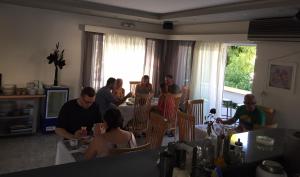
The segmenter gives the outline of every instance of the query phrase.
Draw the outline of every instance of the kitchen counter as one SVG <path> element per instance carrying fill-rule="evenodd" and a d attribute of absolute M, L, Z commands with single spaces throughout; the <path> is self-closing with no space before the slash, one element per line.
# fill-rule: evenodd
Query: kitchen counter
<path fill-rule="evenodd" d="M 238 137 L 243 144 L 243 150 L 245 153 L 245 164 L 236 165 L 228 167 L 224 172 L 225 172 L 224 176 L 233 177 L 237 177 L 241 176 L 246 177 L 255 177 L 255 171 L 257 166 L 264 160 L 274 160 L 280 162 L 284 166 L 286 171 L 290 173 L 288 169 L 289 167 L 286 162 L 284 158 L 285 153 L 288 146 L 290 145 L 288 141 L 288 137 L 292 135 L 297 130 L 277 129 L 263 129 L 259 130 L 241 133 L 233 135 L 231 142 L 237 141 Z M 270 137 L 274 139 L 274 146 L 263 146 L 256 142 L 256 136 L 266 136 Z"/>
<path fill-rule="evenodd" d="M 148 150 L 150 151 L 139 152 L 114 156 L 95 159 L 91 160 L 65 164 L 30 170 L 13 173 L 8 174 L 0 175 L 0 177 L 70 177 L 132 177 L 159 177 L 159 170 L 156 164 L 158 157 L 158 150 Z"/>

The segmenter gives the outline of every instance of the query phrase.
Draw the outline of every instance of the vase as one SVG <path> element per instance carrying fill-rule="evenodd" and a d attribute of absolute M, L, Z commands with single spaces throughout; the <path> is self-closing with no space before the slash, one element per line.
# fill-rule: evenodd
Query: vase
<path fill-rule="evenodd" d="M 58 85 L 57 74 L 58 76 L 58 69 L 55 65 L 55 70 L 54 83 L 53 85 L 56 86 Z"/>

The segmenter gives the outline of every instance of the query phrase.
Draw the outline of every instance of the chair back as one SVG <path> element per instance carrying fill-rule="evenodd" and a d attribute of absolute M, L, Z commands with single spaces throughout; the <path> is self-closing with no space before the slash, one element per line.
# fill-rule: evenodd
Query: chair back
<path fill-rule="evenodd" d="M 179 141 L 193 141 L 195 137 L 195 120 L 194 116 L 186 114 L 186 113 L 180 111 L 179 110 L 177 114 L 178 118 L 179 136 Z"/>
<path fill-rule="evenodd" d="M 195 123 L 196 125 L 203 124 L 204 122 L 204 116 L 203 107 L 204 101 L 203 99 L 199 99 L 197 100 L 188 100 L 187 105 L 187 114 L 190 115 L 194 116 L 195 118 Z"/>
<path fill-rule="evenodd" d="M 153 94 L 137 94 L 135 98 L 134 107 L 134 117 L 132 121 L 132 131 L 135 133 L 140 133 L 146 130 L 147 128 L 148 123 L 150 114 L 151 104 L 151 100 L 153 96 Z"/>
<path fill-rule="evenodd" d="M 141 81 L 131 81 L 129 82 L 130 86 L 130 92 L 131 92 L 133 96 L 135 96 L 135 92 L 137 84 L 141 83 L 139 82 Z"/>
<path fill-rule="evenodd" d="M 120 148 L 112 149 L 110 153 L 111 155 L 115 155 L 120 154 L 134 152 L 143 151 L 149 149 L 150 145 L 150 143 L 145 143 L 147 144 L 142 145 L 132 148 Z"/>
<path fill-rule="evenodd" d="M 179 94 L 166 94 L 167 100 L 170 98 L 170 99 L 174 100 L 174 104 L 176 105 L 170 107 L 170 105 L 166 105 L 171 103 L 169 102 L 165 102 L 165 106 L 163 118 L 164 116 L 168 121 L 168 130 L 176 130 L 177 118 L 177 111 L 179 107 L 180 100 L 182 95 L 182 93 L 177 93 Z M 171 109 L 173 110 L 170 110 Z"/>
<path fill-rule="evenodd" d="M 149 143 L 150 143 L 150 148 L 153 149 L 159 148 L 161 146 L 164 135 L 167 129 L 167 120 L 159 114 L 154 112 L 151 112 L 150 115 L 150 119 L 148 127 L 146 134 L 146 142 Z"/>
<path fill-rule="evenodd" d="M 185 86 L 182 87 L 181 91 L 182 95 L 180 99 L 180 101 L 179 108 L 183 111 L 185 112 L 187 108 L 187 102 L 189 99 L 189 87 L 185 85 Z"/>
<path fill-rule="evenodd" d="M 266 120 L 265 125 L 265 127 L 270 128 L 277 128 L 278 125 L 274 117 L 275 113 L 275 109 L 272 108 L 259 105 L 257 107 L 262 111 L 264 112 Z"/>

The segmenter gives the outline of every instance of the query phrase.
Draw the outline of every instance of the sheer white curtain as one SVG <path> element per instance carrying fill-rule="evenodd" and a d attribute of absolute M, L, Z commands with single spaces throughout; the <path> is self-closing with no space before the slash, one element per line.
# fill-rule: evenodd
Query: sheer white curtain
<path fill-rule="evenodd" d="M 125 90 L 125 92 L 129 92 L 129 81 L 140 81 L 143 74 L 144 61 L 145 53 L 145 45 L 146 39 L 141 37 L 129 36 L 114 34 L 105 34 L 103 41 L 103 58 L 102 62 L 103 70 L 103 78 L 101 84 L 103 87 L 106 83 L 106 81 L 109 77 L 122 78 L 123 80 L 123 87 Z"/>
<path fill-rule="evenodd" d="M 223 87 L 224 81 L 224 73 L 226 62 L 226 45 L 221 43 L 201 42 L 196 42 L 194 50 L 194 56 L 192 68 L 191 91 L 191 95 L 190 95 L 192 99 L 199 99 L 201 98 L 205 100 L 204 107 L 204 115 L 207 115 L 209 111 L 212 107 L 217 109 L 217 116 L 220 116 L 221 112 L 222 100 Z"/>

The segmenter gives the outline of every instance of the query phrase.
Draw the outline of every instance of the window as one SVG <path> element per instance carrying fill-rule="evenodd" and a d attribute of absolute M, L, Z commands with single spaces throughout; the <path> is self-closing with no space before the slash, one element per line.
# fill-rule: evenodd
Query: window
<path fill-rule="evenodd" d="M 119 78 L 123 78 L 123 87 L 126 93 L 129 92 L 129 81 L 140 81 L 143 74 L 144 61 L 145 55 L 145 38 L 131 36 L 127 36 L 114 34 L 105 34 L 103 41 L 103 54 L 102 65 L 103 73 L 102 82 L 102 86 L 106 85 L 106 80 L 110 77 Z"/>

